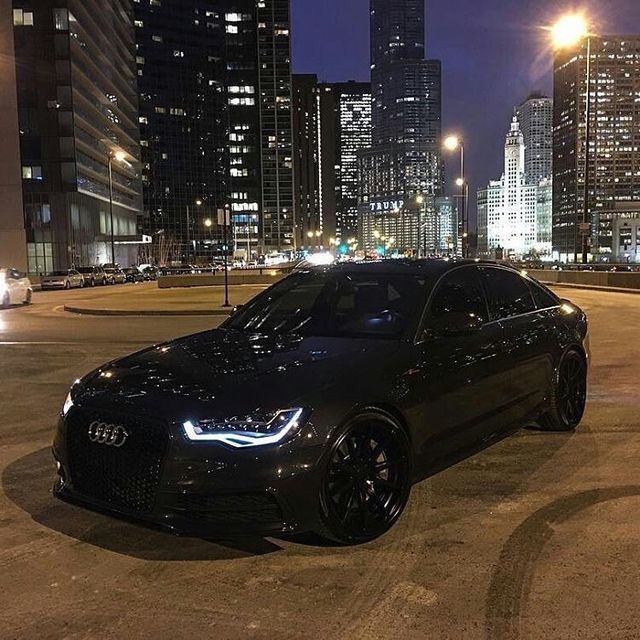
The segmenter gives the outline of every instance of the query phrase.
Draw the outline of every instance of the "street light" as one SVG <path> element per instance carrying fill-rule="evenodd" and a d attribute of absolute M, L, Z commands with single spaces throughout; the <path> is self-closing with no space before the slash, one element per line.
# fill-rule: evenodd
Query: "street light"
<path fill-rule="evenodd" d="M 582 14 L 568 14 L 560 19 L 549 29 L 554 47 L 557 50 L 576 48 L 586 40 L 586 84 L 585 107 L 585 157 L 583 207 L 582 224 L 578 224 L 582 238 L 582 263 L 586 265 L 588 261 L 589 245 L 588 241 L 590 228 L 589 217 L 590 210 L 589 205 L 590 157 L 591 129 L 591 35 L 587 18 Z M 575 252 L 574 261 L 578 262 L 577 246 Z M 578 102 L 577 106 L 578 114 L 580 106 Z M 578 210 L 575 217 L 578 218 Z"/>
<path fill-rule="evenodd" d="M 112 166 L 114 160 L 120 163 L 128 164 L 127 161 L 127 154 L 122 150 L 109 150 L 108 159 L 109 194 L 109 201 L 111 241 L 111 263 L 115 268 L 115 242 L 114 225 L 113 202 L 113 177 Z"/>
<path fill-rule="evenodd" d="M 461 190 L 461 196 L 462 221 L 461 230 L 459 224 L 459 232 L 463 239 L 462 246 L 462 252 L 463 256 L 468 257 L 468 243 L 464 242 L 466 232 L 468 236 L 468 217 L 467 213 L 468 201 L 468 183 L 465 175 L 464 142 L 458 135 L 450 135 L 444 138 L 443 145 L 446 151 L 453 152 L 460 150 L 460 177 L 456 180 L 456 184 Z"/>

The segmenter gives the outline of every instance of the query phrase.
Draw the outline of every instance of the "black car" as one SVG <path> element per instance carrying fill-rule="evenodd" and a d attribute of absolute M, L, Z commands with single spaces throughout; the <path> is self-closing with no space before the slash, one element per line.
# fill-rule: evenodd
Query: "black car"
<path fill-rule="evenodd" d="M 53 449 L 58 465 L 57 496 L 89 507 L 199 535 L 235 532 L 282 533 L 313 530 L 340 543 L 360 543 L 381 535 L 394 524 L 404 509 L 412 485 L 493 436 L 536 422 L 543 430 L 572 430 L 580 423 L 585 408 L 589 352 L 586 314 L 519 271 L 495 264 L 464 261 L 429 260 L 346 264 L 298 272 L 279 282 L 235 313 L 222 327 L 153 347 L 101 367 L 73 386 L 63 409 Z"/>
<path fill-rule="evenodd" d="M 126 283 L 132 283 L 145 282 L 146 280 L 145 276 L 139 269 L 134 267 L 122 269 L 124 274 Z"/>

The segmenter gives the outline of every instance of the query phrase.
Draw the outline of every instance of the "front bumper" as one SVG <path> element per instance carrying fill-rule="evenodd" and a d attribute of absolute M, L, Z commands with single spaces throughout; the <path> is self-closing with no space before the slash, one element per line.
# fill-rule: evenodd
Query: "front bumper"
<path fill-rule="evenodd" d="M 144 508 L 137 508 L 137 502 L 122 497 L 139 479 L 115 478 L 107 492 L 100 484 L 104 478 L 96 477 L 96 483 L 103 488 L 95 492 L 86 476 L 78 483 L 77 461 L 68 444 L 68 423 L 61 418 L 52 452 L 58 464 L 58 476 L 53 491 L 57 497 L 90 509 L 169 530 L 174 533 L 201 536 L 255 534 L 266 535 L 284 534 L 313 530 L 318 522 L 318 503 L 320 476 L 324 448 L 317 446 L 303 446 L 304 439 L 299 437 L 281 446 L 258 448 L 250 450 L 233 450 L 219 443 L 190 442 L 180 432 L 169 427 L 169 435 L 152 501 Z M 105 445 L 87 443 L 88 451 L 100 456 Z M 117 451 L 108 451 L 108 456 L 118 456 Z"/>

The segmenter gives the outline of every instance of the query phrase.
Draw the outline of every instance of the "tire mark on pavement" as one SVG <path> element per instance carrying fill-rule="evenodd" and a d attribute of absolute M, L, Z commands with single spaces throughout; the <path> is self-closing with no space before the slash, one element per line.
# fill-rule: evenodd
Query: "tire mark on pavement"
<path fill-rule="evenodd" d="M 640 496 L 640 484 L 618 487 L 594 489 L 562 497 L 543 507 L 534 513 L 521 523 L 504 544 L 490 583 L 486 604 L 485 633 L 488 640 L 516 640 L 522 637 L 521 615 L 530 593 L 536 566 L 545 546 L 554 535 L 554 526 L 570 519 L 582 511 L 598 504 L 622 498 Z"/>

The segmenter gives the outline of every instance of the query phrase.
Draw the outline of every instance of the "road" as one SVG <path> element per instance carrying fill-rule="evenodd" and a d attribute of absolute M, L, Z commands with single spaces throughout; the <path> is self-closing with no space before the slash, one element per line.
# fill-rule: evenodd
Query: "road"
<path fill-rule="evenodd" d="M 561 294 L 581 305 L 590 314 L 593 358 L 589 407 L 582 427 L 576 434 L 549 434 L 524 430 L 416 486 L 408 508 L 395 530 L 372 544 L 351 548 L 326 547 L 313 538 L 212 541 L 173 537 L 63 504 L 50 496 L 53 468 L 49 450 L 57 414 L 71 380 L 107 360 L 161 340 L 211 327 L 220 319 L 197 317 L 163 318 L 103 318 L 65 314 L 59 307 L 65 301 L 87 293 L 36 293 L 34 306 L 0 311 L 0 473 L 0 639 L 213 638 L 439 639 L 640 638 L 640 395 L 638 391 L 640 352 L 640 296 L 563 289 Z"/>

